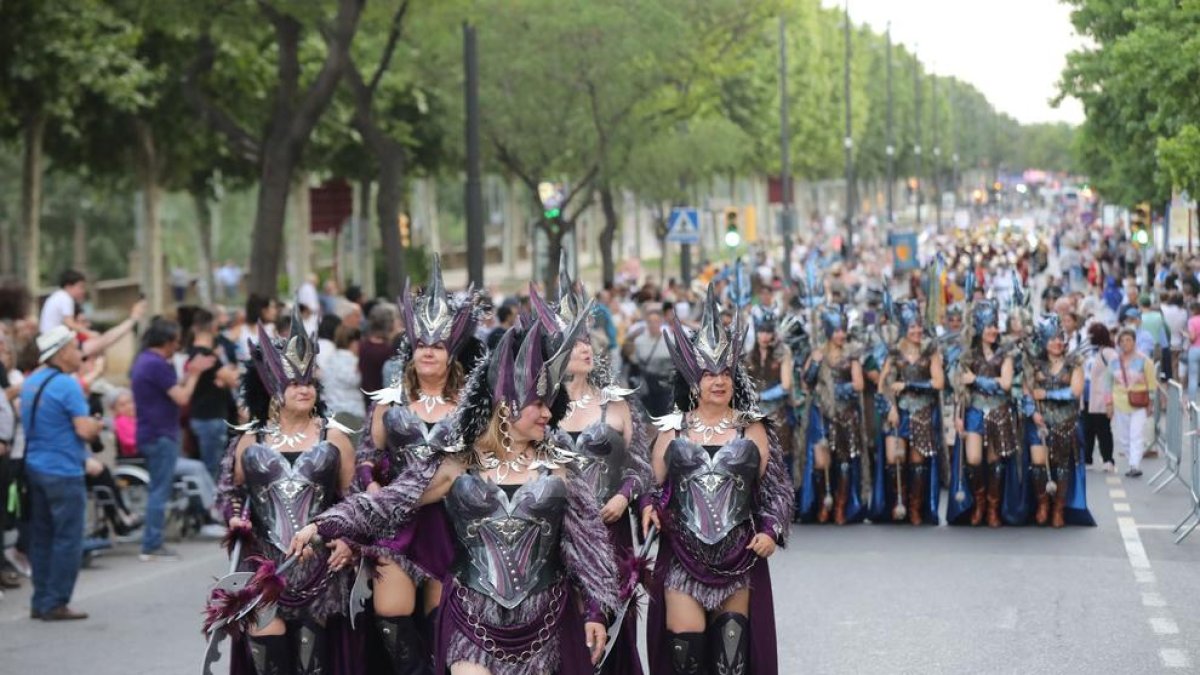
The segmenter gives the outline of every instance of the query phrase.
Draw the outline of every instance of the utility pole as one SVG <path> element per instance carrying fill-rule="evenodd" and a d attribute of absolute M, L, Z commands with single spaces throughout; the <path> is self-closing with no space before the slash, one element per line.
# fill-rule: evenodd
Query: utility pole
<path fill-rule="evenodd" d="M 895 149 L 894 126 L 893 74 L 892 53 L 892 46 L 889 21 L 886 34 L 887 115 L 886 175 L 887 179 L 886 203 L 887 207 L 887 222 L 889 230 L 894 223 L 894 186 L 895 178 L 894 171 Z"/>
<path fill-rule="evenodd" d="M 844 35 L 845 47 L 844 70 L 845 124 L 845 136 L 844 140 L 845 154 L 846 208 L 846 227 L 847 237 L 844 249 L 845 256 L 848 262 L 854 262 L 853 240 L 854 236 L 854 180 L 852 151 L 853 147 L 852 134 L 851 85 L 850 70 L 852 50 L 851 42 L 850 19 L 848 11 L 848 0 L 845 1 L 844 8 Z"/>
<path fill-rule="evenodd" d="M 463 27 L 465 83 L 464 90 L 466 113 L 466 143 L 467 177 L 465 193 L 467 224 L 467 257 L 469 282 L 477 288 L 482 288 L 484 284 L 484 240 L 481 172 L 480 125 L 479 100 L 479 75 L 475 28 L 464 21 Z"/>
<path fill-rule="evenodd" d="M 916 56 L 916 51 L 914 47 L 913 77 L 915 113 L 914 118 L 914 152 L 916 163 L 917 215 L 917 225 L 921 226 L 921 213 L 923 205 L 923 172 L 924 168 L 921 144 L 921 98 L 920 63 Z"/>
<path fill-rule="evenodd" d="M 780 112 L 781 126 L 781 197 L 783 209 L 781 226 L 784 250 L 783 261 L 784 279 L 791 284 L 791 258 L 793 243 L 793 200 L 791 180 L 789 104 L 787 93 L 787 38 L 785 17 L 781 16 L 779 23 L 780 51 L 780 92 L 781 108 Z"/>
<path fill-rule="evenodd" d="M 937 85 L 938 79 L 935 73 L 931 75 L 932 94 L 931 99 L 932 116 L 933 156 L 933 163 L 932 174 L 935 197 L 936 230 L 940 233 L 942 226 L 940 177 L 940 145 L 938 115 L 940 104 L 937 94 Z"/>

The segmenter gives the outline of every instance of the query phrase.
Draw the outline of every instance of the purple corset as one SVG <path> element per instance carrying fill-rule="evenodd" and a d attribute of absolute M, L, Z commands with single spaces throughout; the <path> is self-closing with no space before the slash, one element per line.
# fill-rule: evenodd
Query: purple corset
<path fill-rule="evenodd" d="M 339 478 L 340 450 L 331 443 L 323 440 L 311 448 L 298 454 L 293 465 L 279 450 L 260 443 L 251 444 L 243 453 L 242 462 L 246 485 L 251 498 L 251 520 L 257 536 L 282 551 L 287 550 L 295 533 L 306 525 L 312 518 L 329 508 L 335 500 Z"/>
<path fill-rule="evenodd" d="M 668 476 L 673 485 L 670 507 L 677 520 L 702 542 L 709 545 L 716 545 L 738 526 L 751 519 L 753 494 L 759 474 L 760 456 L 757 445 L 747 438 L 736 438 L 723 445 L 711 457 L 705 448 L 686 438 L 680 437 L 671 441 L 666 452 Z"/>
<path fill-rule="evenodd" d="M 398 473 L 400 468 L 406 465 L 411 455 L 426 460 L 438 449 L 446 447 L 453 436 L 451 416 L 442 419 L 431 427 L 407 406 L 394 405 L 384 413 L 383 422 L 387 431 L 387 453 L 394 472 Z"/>
<path fill-rule="evenodd" d="M 501 487 L 473 473 L 463 474 L 455 480 L 444 503 L 460 546 L 460 554 L 455 566 L 455 574 L 460 583 L 489 597 L 509 610 L 518 606 L 531 594 L 544 590 L 560 580 L 563 570 L 559 555 L 560 533 L 569 495 L 564 479 L 544 471 L 540 476 L 520 486 L 510 499 Z"/>

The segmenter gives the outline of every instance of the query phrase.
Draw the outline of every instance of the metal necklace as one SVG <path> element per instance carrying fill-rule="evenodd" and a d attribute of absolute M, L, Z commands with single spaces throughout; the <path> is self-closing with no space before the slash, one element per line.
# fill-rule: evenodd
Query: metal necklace
<path fill-rule="evenodd" d="M 431 414 L 436 407 L 446 403 L 446 399 L 440 395 L 429 395 L 423 392 L 418 392 L 418 402 L 423 405 L 427 414 Z"/>
<path fill-rule="evenodd" d="M 704 444 L 709 444 L 714 436 L 721 435 L 731 428 L 733 420 L 730 416 L 726 416 L 714 425 L 705 425 L 698 415 L 693 416 L 690 424 L 692 431 L 701 436 Z"/>
<path fill-rule="evenodd" d="M 271 449 L 278 450 L 284 447 L 295 448 L 301 445 L 307 438 L 306 432 L 308 425 L 307 423 L 298 431 L 292 434 L 285 434 L 277 421 L 269 425 L 265 430 L 272 440 Z"/>
<path fill-rule="evenodd" d="M 524 472 L 526 467 L 530 464 L 530 460 L 521 455 L 517 455 L 514 459 L 499 460 L 493 453 L 485 462 L 486 467 L 494 472 L 498 482 L 503 482 L 508 478 L 511 473 L 520 473 Z"/>
<path fill-rule="evenodd" d="M 585 394 L 578 400 L 573 400 L 569 402 L 567 410 L 563 417 L 563 421 L 571 418 L 575 412 L 589 406 L 593 399 L 592 395 L 590 394 Z"/>

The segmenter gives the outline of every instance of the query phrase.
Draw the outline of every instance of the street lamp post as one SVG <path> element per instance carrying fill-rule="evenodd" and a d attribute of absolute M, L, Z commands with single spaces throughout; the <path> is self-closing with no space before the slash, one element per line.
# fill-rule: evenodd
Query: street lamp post
<path fill-rule="evenodd" d="M 894 171 L 895 147 L 894 128 L 892 46 L 889 21 L 886 36 L 887 113 L 886 179 L 887 221 L 889 228 L 894 222 L 894 184 L 895 180 Z"/>
<path fill-rule="evenodd" d="M 845 244 L 845 256 L 848 262 L 854 262 L 854 187 L 851 93 L 850 69 L 852 52 L 850 22 L 848 10 L 848 0 L 845 1 L 844 8 L 844 36 L 845 48 L 843 85 L 845 102 L 845 135 L 844 139 L 845 157 L 846 205 L 846 228 L 847 236 Z"/>

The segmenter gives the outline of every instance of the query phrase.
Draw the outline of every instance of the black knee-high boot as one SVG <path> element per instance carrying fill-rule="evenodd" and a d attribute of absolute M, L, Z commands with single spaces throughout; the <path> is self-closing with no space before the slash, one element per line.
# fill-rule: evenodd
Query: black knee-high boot
<path fill-rule="evenodd" d="M 295 671 L 299 675 L 326 675 L 330 672 L 329 661 L 329 648 L 326 629 L 314 621 L 304 620 L 294 627 L 289 626 L 289 632 L 294 636 Z"/>
<path fill-rule="evenodd" d="M 709 628 L 709 643 L 711 670 L 712 675 L 743 675 L 749 671 L 748 661 L 749 639 L 747 616 L 727 611 L 715 618 Z"/>
<path fill-rule="evenodd" d="M 267 635 L 265 636 L 249 636 L 247 640 L 250 656 L 256 675 L 292 675 L 293 669 L 292 651 L 290 647 L 289 635 Z"/>
<path fill-rule="evenodd" d="M 380 639 L 394 675 L 426 675 L 430 670 L 429 658 L 423 644 L 417 624 L 412 616 L 390 617 L 377 617 L 375 623 Z"/>
<path fill-rule="evenodd" d="M 671 659 L 674 675 L 704 675 L 708 672 L 705 666 L 705 635 L 701 632 L 676 633 L 668 631 L 669 646 L 671 653 Z"/>

